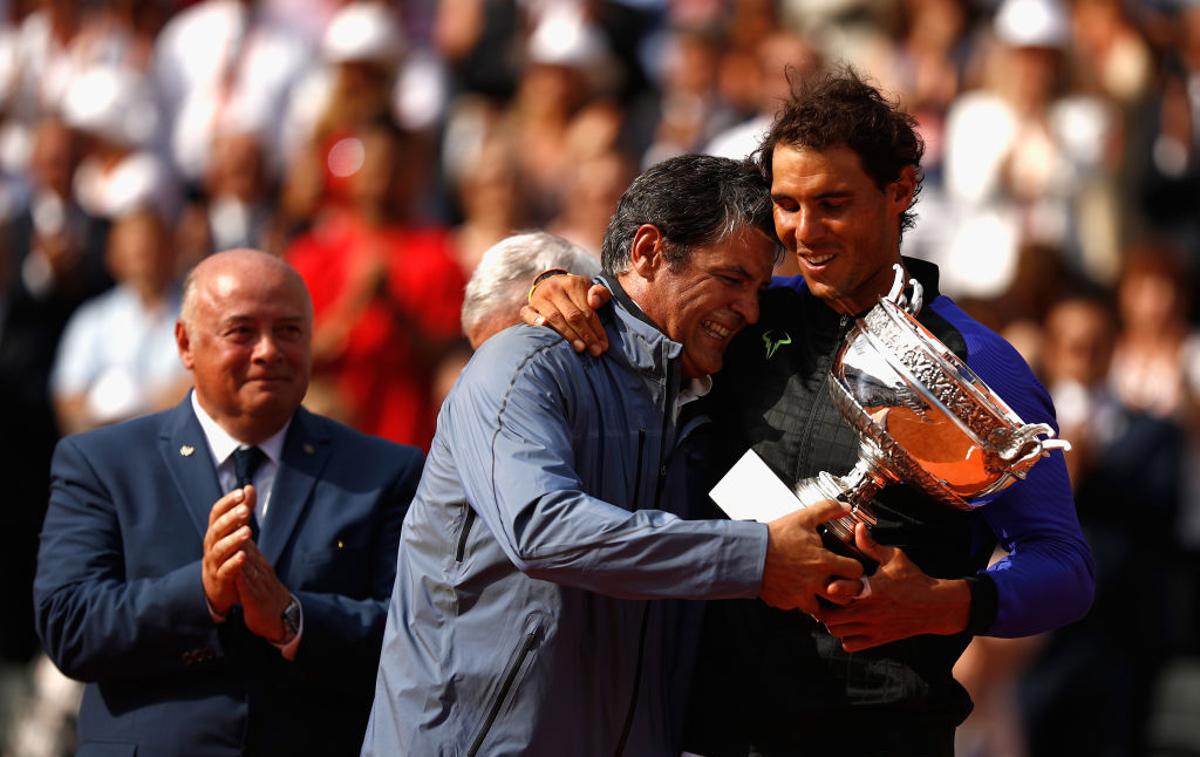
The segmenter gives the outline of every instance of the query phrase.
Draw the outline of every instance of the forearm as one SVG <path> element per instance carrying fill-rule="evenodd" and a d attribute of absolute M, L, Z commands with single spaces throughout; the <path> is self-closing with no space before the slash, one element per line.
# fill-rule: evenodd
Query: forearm
<path fill-rule="evenodd" d="M 1040 462 L 1026 480 L 983 509 L 987 521 L 1009 554 L 988 568 L 986 574 L 996 585 L 996 618 L 982 633 L 992 636 L 1013 637 L 1040 633 L 1078 620 L 1090 607 L 1094 590 L 1094 571 L 1090 550 L 1080 531 L 1061 459 Z"/>
<path fill-rule="evenodd" d="M 1040 633 L 1060 627 L 1082 618 L 1090 607 L 1094 590 L 1094 581 L 1090 559 L 1084 559 L 1082 552 L 1087 546 L 1049 540 L 1042 542 L 1027 542 L 1020 549 L 989 568 L 988 575 L 995 581 L 998 599 L 996 620 L 983 633 L 990 636 L 1017 637 Z"/>
<path fill-rule="evenodd" d="M 35 587 L 36 623 L 44 648 L 56 665 L 70 677 L 85 681 L 144 675 L 162 675 L 184 669 L 190 658 L 187 653 L 208 648 L 219 654 L 220 647 L 215 625 L 205 604 L 198 561 L 181 567 L 161 577 L 124 582 L 113 578 L 87 578 L 83 573 L 73 576 L 54 575 L 53 556 L 42 555 Z"/>
<path fill-rule="evenodd" d="M 634 599 L 676 598 L 697 599 L 745 598 L 758 596 L 767 547 L 767 530 L 765 524 L 726 520 L 688 521 L 662 511 L 644 510 L 631 513 L 581 495 L 570 507 L 577 514 L 588 509 L 589 521 L 598 527 L 589 534 L 555 528 L 555 523 L 539 523 L 536 515 L 519 538 L 504 545 L 518 569 L 530 576 L 612 596 Z"/>

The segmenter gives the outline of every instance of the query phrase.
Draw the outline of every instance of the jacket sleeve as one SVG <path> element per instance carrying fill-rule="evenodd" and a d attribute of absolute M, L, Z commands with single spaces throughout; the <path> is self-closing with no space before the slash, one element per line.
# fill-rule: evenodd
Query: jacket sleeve
<path fill-rule="evenodd" d="M 34 589 L 37 631 L 50 658 L 68 676 L 84 681 L 149 674 L 164 674 L 183 669 L 199 650 L 216 649 L 220 643 L 203 594 L 200 560 L 192 561 L 161 576 L 126 580 L 122 540 L 116 510 L 110 496 L 83 449 L 72 437 L 59 443 L 53 459 L 50 501 L 42 533 Z"/>
<path fill-rule="evenodd" d="M 1079 620 L 1090 608 L 1094 592 L 1094 568 L 1090 549 L 1081 532 L 1062 451 L 1055 451 L 1035 464 L 1024 481 L 1014 484 L 982 509 L 983 517 L 1008 555 L 988 568 L 986 574 L 995 584 L 998 601 L 994 621 L 982 631 L 986 636 L 1015 637 L 1040 633 Z M 1052 401 L 1017 353 L 996 336 L 994 345 L 972 345 L 970 366 L 999 394 L 1026 423 L 1048 423 L 1057 429 Z"/>
<path fill-rule="evenodd" d="M 506 379 L 495 374 L 486 361 L 473 361 L 451 397 L 443 420 L 449 424 L 449 437 L 466 498 L 516 567 L 529 576 L 621 598 L 727 598 L 756 596 L 760 587 L 767 542 L 766 526 L 757 523 L 719 520 L 684 520 L 662 510 L 629 510 L 589 495 L 575 468 L 574 453 L 581 446 L 568 426 L 567 415 L 578 410 L 575 393 L 588 394 L 587 379 L 548 354 L 545 346 L 519 362 Z M 602 433 L 603 418 L 591 418 L 586 433 Z"/>
<path fill-rule="evenodd" d="M 398 546 L 402 523 L 422 472 L 423 455 L 414 449 L 404 449 L 401 455 L 389 455 L 375 464 L 394 469 L 395 473 L 390 485 L 382 492 L 371 528 L 374 538 L 370 546 L 370 584 L 358 595 L 296 590 L 295 594 L 303 607 L 304 629 L 295 660 L 298 669 L 302 674 L 352 693 L 372 690 L 377 667 L 389 600 L 395 579 Z"/>

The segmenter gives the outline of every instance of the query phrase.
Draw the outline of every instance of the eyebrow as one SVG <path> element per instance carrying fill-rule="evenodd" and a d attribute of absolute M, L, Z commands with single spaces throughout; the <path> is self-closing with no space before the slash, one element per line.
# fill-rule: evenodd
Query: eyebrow
<path fill-rule="evenodd" d="M 245 314 L 239 314 L 235 313 L 226 317 L 219 322 L 224 326 L 257 321 L 257 317 Z M 287 315 L 272 319 L 272 323 L 281 323 L 302 322 L 306 320 L 303 315 Z"/>
<path fill-rule="evenodd" d="M 825 199 L 837 199 L 851 197 L 855 194 L 852 189 L 846 188 L 839 188 L 821 192 L 812 196 L 812 199 L 818 200 Z M 772 200 L 784 198 L 790 199 L 795 197 L 794 193 L 783 191 L 770 193 Z"/>

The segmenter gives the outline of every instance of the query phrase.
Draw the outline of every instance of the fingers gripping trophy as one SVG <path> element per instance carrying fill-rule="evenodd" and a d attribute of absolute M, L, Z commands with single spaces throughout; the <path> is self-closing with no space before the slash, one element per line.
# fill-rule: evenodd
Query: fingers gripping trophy
<path fill-rule="evenodd" d="M 989 501 L 989 497 L 1023 478 L 1037 461 L 1055 449 L 1070 450 L 1069 441 L 1055 438 L 1055 430 L 1046 423 L 1026 424 L 960 359 L 914 318 L 922 306 L 922 287 L 915 279 L 909 280 L 906 293 L 903 270 L 898 264 L 892 289 L 852 327 L 834 359 L 830 384 L 835 404 L 858 433 L 860 443 L 859 462 L 843 477 L 824 472 L 796 483 L 794 491 L 804 507 L 832 498 L 850 504 L 850 513 L 826 524 L 826 539 L 869 565 L 874 562 L 855 547 L 854 530 L 857 523 L 876 525 L 871 499 L 887 484 L 902 482 L 916 486 L 938 502 L 962 510 L 971 510 Z"/>

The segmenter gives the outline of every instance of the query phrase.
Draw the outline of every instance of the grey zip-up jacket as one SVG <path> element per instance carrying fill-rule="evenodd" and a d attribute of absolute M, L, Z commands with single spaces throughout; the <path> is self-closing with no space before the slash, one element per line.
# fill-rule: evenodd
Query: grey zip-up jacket
<path fill-rule="evenodd" d="M 614 282 L 607 282 L 617 297 L 601 314 L 612 348 L 599 358 L 574 353 L 569 344 L 549 330 L 518 326 L 491 338 L 474 356 L 443 406 L 424 474 L 405 522 L 364 755 L 500 755 L 678 755 L 681 720 L 694 654 L 698 604 L 670 600 L 754 597 L 759 590 L 767 544 L 766 526 L 751 522 L 687 520 L 683 455 L 675 454 L 681 346 L 657 331 Z"/>

